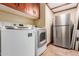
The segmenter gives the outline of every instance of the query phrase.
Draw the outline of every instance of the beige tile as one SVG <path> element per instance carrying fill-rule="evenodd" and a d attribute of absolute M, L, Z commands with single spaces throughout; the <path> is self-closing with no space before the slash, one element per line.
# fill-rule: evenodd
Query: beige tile
<path fill-rule="evenodd" d="M 71 50 L 66 49 L 58 47 L 51 45 L 49 45 L 47 50 L 41 55 L 44 56 L 79 56 L 79 51 Z"/>

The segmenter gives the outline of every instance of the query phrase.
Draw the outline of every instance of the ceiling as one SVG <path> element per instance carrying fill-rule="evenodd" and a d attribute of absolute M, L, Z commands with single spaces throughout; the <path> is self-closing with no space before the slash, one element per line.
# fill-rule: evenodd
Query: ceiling
<path fill-rule="evenodd" d="M 47 3 L 47 6 L 54 12 L 58 12 L 70 9 L 75 8 L 77 7 L 77 3 Z"/>

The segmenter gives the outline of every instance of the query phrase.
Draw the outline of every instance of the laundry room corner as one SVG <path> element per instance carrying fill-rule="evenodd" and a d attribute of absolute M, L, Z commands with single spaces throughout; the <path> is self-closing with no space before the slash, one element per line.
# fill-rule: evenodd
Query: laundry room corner
<path fill-rule="evenodd" d="M 48 45 L 51 41 L 51 33 L 53 33 L 51 30 L 51 28 L 54 23 L 54 15 L 52 14 L 54 14 L 49 8 L 47 4 L 45 6 L 45 27 L 47 31 L 47 43 Z"/>

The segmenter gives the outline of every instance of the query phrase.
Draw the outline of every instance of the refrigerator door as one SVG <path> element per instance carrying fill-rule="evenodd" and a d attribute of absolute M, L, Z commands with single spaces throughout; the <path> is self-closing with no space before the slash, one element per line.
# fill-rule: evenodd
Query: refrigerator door
<path fill-rule="evenodd" d="M 56 27 L 56 38 L 54 44 L 58 46 L 62 46 L 62 28 L 60 27 Z"/>
<path fill-rule="evenodd" d="M 60 25 L 69 25 L 70 19 L 70 14 L 68 13 L 64 14 L 62 14 L 58 16 L 55 16 L 55 25 L 59 26 Z"/>
<path fill-rule="evenodd" d="M 69 48 L 70 46 L 70 38 L 69 34 L 70 36 L 69 30 L 69 26 L 57 26 L 56 29 L 56 40 L 55 38 L 56 41 L 54 43 L 55 45 L 60 46 L 65 48 Z"/>
<path fill-rule="evenodd" d="M 62 29 L 62 43 L 63 47 L 68 48 L 70 48 L 70 33 L 69 26 L 63 26 Z"/>

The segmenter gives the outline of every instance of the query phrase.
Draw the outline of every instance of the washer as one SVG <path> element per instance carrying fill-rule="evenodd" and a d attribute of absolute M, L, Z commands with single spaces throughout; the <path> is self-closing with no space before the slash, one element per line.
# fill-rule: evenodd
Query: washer
<path fill-rule="evenodd" d="M 26 28 L 27 29 L 14 29 L 11 27 L 6 27 L 10 29 L 1 29 L 1 56 L 35 56 L 35 39 L 36 41 L 35 36 L 36 38 L 35 34 L 35 30 Z"/>

